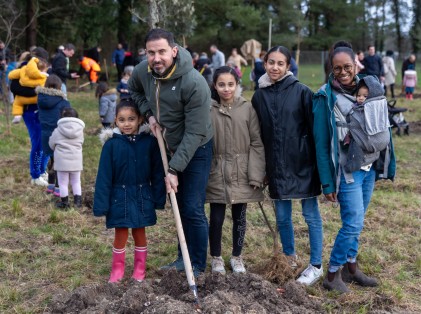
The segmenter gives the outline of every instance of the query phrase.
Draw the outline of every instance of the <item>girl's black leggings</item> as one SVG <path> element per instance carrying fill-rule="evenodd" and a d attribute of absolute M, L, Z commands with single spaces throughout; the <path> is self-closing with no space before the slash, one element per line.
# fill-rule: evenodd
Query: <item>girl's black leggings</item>
<path fill-rule="evenodd" d="M 209 232 L 210 252 L 211 256 L 221 256 L 221 251 L 222 229 L 225 217 L 226 204 L 210 203 L 210 219 Z M 233 222 L 232 235 L 233 246 L 232 251 L 232 256 L 240 256 L 243 246 L 246 229 L 246 212 L 247 204 L 240 203 L 242 204 L 233 204 L 231 209 Z"/>

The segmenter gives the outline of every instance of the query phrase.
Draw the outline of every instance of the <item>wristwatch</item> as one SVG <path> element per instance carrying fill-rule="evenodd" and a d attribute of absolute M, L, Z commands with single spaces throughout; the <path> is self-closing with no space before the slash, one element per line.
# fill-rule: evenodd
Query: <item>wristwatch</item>
<path fill-rule="evenodd" d="M 177 176 L 177 171 L 174 169 L 170 167 L 168 169 L 168 173 L 172 174 L 173 175 Z"/>
<path fill-rule="evenodd" d="M 149 118 L 154 115 L 151 109 L 150 109 L 146 111 L 144 115 L 145 115 L 146 121 L 149 121 Z"/>

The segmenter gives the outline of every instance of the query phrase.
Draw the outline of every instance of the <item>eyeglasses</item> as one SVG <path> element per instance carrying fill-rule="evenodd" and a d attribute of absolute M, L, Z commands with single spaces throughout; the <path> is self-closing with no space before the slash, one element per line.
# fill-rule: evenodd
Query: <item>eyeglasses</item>
<path fill-rule="evenodd" d="M 340 74 L 344 69 L 347 72 L 351 71 L 353 69 L 353 65 L 351 64 L 346 64 L 344 67 L 338 66 L 333 67 L 333 73 L 336 75 Z"/>

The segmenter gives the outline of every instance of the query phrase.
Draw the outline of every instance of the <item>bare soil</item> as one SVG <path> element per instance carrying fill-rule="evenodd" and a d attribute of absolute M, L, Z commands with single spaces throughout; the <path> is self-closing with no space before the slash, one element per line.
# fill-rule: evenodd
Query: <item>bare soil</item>
<path fill-rule="evenodd" d="M 148 279 L 140 283 L 131 280 L 118 284 L 104 284 L 81 287 L 68 294 L 64 293 L 55 295 L 50 306 L 48 313 L 195 313 L 194 297 L 188 285 L 184 274 L 173 271 L 163 273 L 162 279 Z M 257 313 L 261 314 L 268 313 L 285 313 L 298 314 L 323 313 L 324 311 L 319 301 L 308 296 L 304 287 L 291 281 L 284 285 L 282 294 L 277 291 L 277 286 L 252 273 L 238 275 L 234 274 L 221 275 L 208 273 L 199 277 L 196 283 L 197 285 L 202 313 Z"/>

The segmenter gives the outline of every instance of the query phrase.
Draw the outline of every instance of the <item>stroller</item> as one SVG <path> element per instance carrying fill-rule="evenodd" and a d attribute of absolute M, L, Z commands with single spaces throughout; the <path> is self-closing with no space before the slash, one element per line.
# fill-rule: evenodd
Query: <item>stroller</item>
<path fill-rule="evenodd" d="M 409 109 L 403 108 L 395 107 L 396 103 L 396 99 L 393 99 L 388 101 L 388 111 L 389 121 L 392 128 L 397 128 L 396 134 L 399 136 L 401 135 L 401 129 L 403 129 L 405 135 L 409 135 L 409 125 L 406 121 L 403 115 L 403 112 L 405 112 Z"/>

